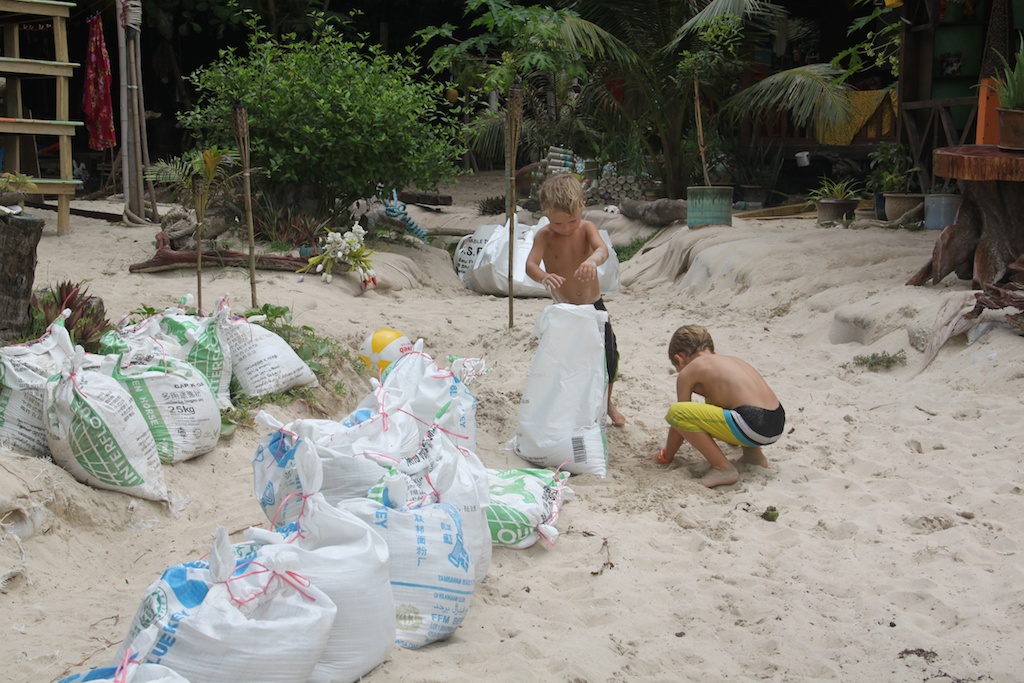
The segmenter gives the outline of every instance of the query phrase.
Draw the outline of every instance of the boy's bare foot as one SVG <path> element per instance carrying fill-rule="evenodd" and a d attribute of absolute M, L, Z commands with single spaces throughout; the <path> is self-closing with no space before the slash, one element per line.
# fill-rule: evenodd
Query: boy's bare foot
<path fill-rule="evenodd" d="M 706 487 L 713 488 L 718 486 L 736 484 L 740 478 L 739 472 L 733 466 L 728 470 L 719 470 L 712 467 L 699 481 Z"/>
<path fill-rule="evenodd" d="M 759 467 L 767 468 L 769 464 L 760 447 L 742 447 L 743 454 L 740 460 L 740 462 L 750 465 L 761 466 Z"/>
<path fill-rule="evenodd" d="M 609 405 L 607 411 L 608 416 L 611 420 L 613 426 L 620 427 L 624 426 L 626 422 L 625 416 L 620 413 L 613 405 Z"/>

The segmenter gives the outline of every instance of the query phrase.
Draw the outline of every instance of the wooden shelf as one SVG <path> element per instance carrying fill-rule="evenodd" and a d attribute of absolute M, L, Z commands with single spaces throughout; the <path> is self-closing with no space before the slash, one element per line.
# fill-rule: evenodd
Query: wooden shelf
<path fill-rule="evenodd" d="M 13 118 L 0 117 L 0 134 L 39 135 L 73 136 L 77 127 L 84 125 L 79 122 Z"/>
<path fill-rule="evenodd" d="M 0 135 L 5 139 L 4 170 L 22 172 L 21 140 L 18 136 L 46 135 L 58 137 L 59 178 L 32 178 L 40 193 L 58 195 L 57 233 L 62 236 L 70 230 L 70 198 L 80 183 L 74 179 L 71 152 L 71 140 L 82 123 L 69 120 L 69 81 L 78 65 L 68 60 L 67 20 L 75 3 L 50 0 L 0 0 L 0 28 L 3 38 L 3 54 L 0 58 L 0 75 L 6 76 L 6 90 L 4 94 L 4 113 L 0 120 Z M 28 118 L 24 112 L 20 82 L 26 78 L 35 79 L 53 79 L 55 94 L 55 116 L 51 119 Z M 20 50 L 20 24 L 47 21 L 52 27 L 54 60 L 36 60 L 22 58 Z M 30 171 L 38 173 L 34 167 Z"/>
<path fill-rule="evenodd" d="M 26 59 L 6 57 L 0 57 L 0 75 L 38 76 L 70 78 L 73 74 L 73 70 L 81 65 L 76 63 Z"/>

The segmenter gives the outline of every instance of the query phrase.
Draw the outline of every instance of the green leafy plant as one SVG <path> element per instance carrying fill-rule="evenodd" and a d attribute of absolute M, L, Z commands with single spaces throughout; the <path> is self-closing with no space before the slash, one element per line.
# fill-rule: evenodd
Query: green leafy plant
<path fill-rule="evenodd" d="M 907 361 L 906 352 L 901 349 L 893 355 L 885 351 L 872 353 L 868 355 L 858 355 L 854 357 L 853 362 L 857 365 L 865 367 L 870 370 L 874 371 L 889 370 L 898 365 L 905 365 Z"/>
<path fill-rule="evenodd" d="M 893 142 L 880 142 L 877 147 L 868 154 L 869 166 L 869 172 L 866 181 L 866 188 L 876 193 L 882 192 L 909 193 L 918 188 L 917 168 L 912 157 L 904 146 Z"/>
<path fill-rule="evenodd" d="M 1002 73 L 994 77 L 994 84 L 982 84 L 993 90 L 999 97 L 1001 107 L 1007 109 L 1024 110 L 1024 36 L 1022 36 L 1018 49 L 1014 56 L 1014 63 L 1013 67 L 1002 53 L 998 55 L 1003 65 Z"/>
<path fill-rule="evenodd" d="M 835 180 L 825 177 L 821 177 L 819 186 L 815 188 L 807 193 L 807 199 L 812 202 L 824 199 L 837 199 L 844 200 L 861 199 L 862 189 L 859 183 L 856 179 L 849 179 Z"/>
<path fill-rule="evenodd" d="M 232 111 L 237 101 L 248 110 L 251 157 L 271 181 L 264 190 L 280 195 L 321 200 L 329 206 L 348 207 L 353 201 L 374 195 L 379 185 L 431 189 L 461 173 L 455 162 L 462 156 L 461 123 L 450 112 L 439 88 L 419 77 L 417 64 L 411 54 L 389 55 L 381 47 L 346 40 L 334 22 L 315 14 L 312 39 L 300 40 L 293 34 L 271 35 L 254 19 L 249 20 L 249 38 L 244 50 L 223 49 L 216 61 L 189 76 L 200 94 L 197 106 L 179 118 L 203 143 L 223 143 L 232 139 Z"/>
<path fill-rule="evenodd" d="M 69 335 L 73 344 L 81 345 L 87 352 L 98 353 L 101 337 L 114 327 L 107 318 L 104 303 L 99 297 L 88 295 L 84 282 L 75 283 L 68 281 L 63 281 L 55 286 L 48 287 L 34 293 L 30 302 L 32 321 L 24 336 L 26 340 L 39 338 L 66 308 L 71 310 L 70 314 L 63 324 Z"/>
<path fill-rule="evenodd" d="M 832 65 L 844 69 L 843 80 L 872 68 L 880 68 L 889 72 L 894 79 L 899 78 L 900 50 L 903 25 L 899 18 L 901 13 L 894 8 L 872 0 L 855 0 L 853 6 L 866 9 L 867 13 L 854 19 L 848 28 L 847 35 L 851 37 L 862 34 L 863 38 L 850 47 L 839 52 L 831 61 Z"/>
<path fill-rule="evenodd" d="M 626 245 L 615 250 L 617 258 L 621 263 L 629 260 L 634 256 L 641 251 L 644 246 L 659 233 L 656 232 L 649 235 L 636 237 Z"/>

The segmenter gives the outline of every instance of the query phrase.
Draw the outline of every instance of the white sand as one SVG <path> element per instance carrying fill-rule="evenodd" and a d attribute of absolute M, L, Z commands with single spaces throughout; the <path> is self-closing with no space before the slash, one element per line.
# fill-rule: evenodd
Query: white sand
<path fill-rule="evenodd" d="M 950 278 L 936 287 L 910 288 L 902 284 L 930 255 L 935 232 L 821 230 L 808 218 L 788 218 L 683 232 L 623 266 L 623 288 L 607 299 L 622 358 L 615 399 L 629 421 L 623 429 L 608 428 L 609 476 L 571 478 L 576 499 L 564 507 L 554 548 L 496 549 L 489 576 L 478 588 L 465 624 L 449 640 L 418 651 L 399 650 L 365 679 L 370 682 L 771 680 L 776 681 L 1016 681 L 1024 658 L 1024 477 L 1020 463 L 1024 434 L 1022 339 L 1004 328 L 992 329 L 969 345 L 964 334 L 944 345 L 933 364 L 917 376 L 923 349 L 943 301 L 967 293 L 970 284 Z M 0 510 L 8 527 L 0 545 L 0 573 L 15 572 L 0 597 L 0 682 L 46 681 L 111 662 L 146 587 L 168 566 L 206 555 L 218 524 L 234 532 L 266 521 L 252 493 L 251 457 L 263 431 L 242 429 L 208 455 L 165 469 L 175 509 L 85 487 L 48 462 L 0 452 Z M 511 331 L 508 300 L 467 292 L 440 250 L 415 252 L 418 277 L 401 276 L 381 259 L 378 269 L 393 288 L 360 296 L 351 282 L 260 271 L 259 301 L 290 306 L 295 318 L 355 348 L 370 330 L 388 325 L 424 342 L 434 356 L 486 356 L 491 372 L 477 382 L 479 455 L 487 466 L 502 469 L 526 465 L 501 447 L 515 432 L 517 406 L 533 357 L 532 325 L 547 301 L 516 300 Z M 696 481 L 706 464 L 686 445 L 669 471 L 644 460 L 665 438 L 664 414 L 675 393 L 665 347 L 672 330 L 688 322 L 708 326 L 720 352 L 742 356 L 762 371 L 787 408 L 786 435 L 766 450 L 771 469 L 744 469 L 738 485 L 708 491 Z M 132 276 L 127 266 L 153 255 L 153 231 L 73 217 L 71 235 L 57 238 L 52 212 L 39 249 L 36 285 L 85 279 L 114 319 L 143 304 L 159 308 L 194 290 L 194 270 Z M 228 293 L 239 310 L 250 302 L 246 271 L 207 269 L 203 298 Z M 908 365 L 877 374 L 852 365 L 854 355 L 904 349 Z M 479 197 L 501 193 L 484 175 L 455 188 L 456 203 L 472 209 Z M 365 394 L 366 387 L 352 386 L 341 415 Z M 774 524 L 758 516 L 770 504 L 781 512 Z M 285 422 L 297 415 L 288 408 L 269 409 Z M 21 541 L 12 533 L 30 527 L 37 531 Z"/>

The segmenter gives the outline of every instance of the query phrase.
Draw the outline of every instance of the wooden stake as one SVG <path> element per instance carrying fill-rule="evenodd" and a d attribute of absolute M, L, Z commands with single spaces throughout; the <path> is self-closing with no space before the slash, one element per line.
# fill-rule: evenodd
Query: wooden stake
<path fill-rule="evenodd" d="M 506 127 L 506 178 L 508 185 L 506 196 L 506 210 L 509 226 L 508 290 L 509 308 L 509 328 L 514 327 L 514 318 L 513 313 L 514 307 L 513 284 L 516 225 L 517 216 L 516 207 L 516 186 L 515 182 L 516 162 L 516 155 L 522 122 L 523 96 L 522 88 L 515 84 L 510 90 L 509 94 Z"/>
<path fill-rule="evenodd" d="M 249 131 L 246 108 L 238 100 L 234 106 L 233 115 L 234 131 L 239 151 L 243 174 L 244 203 L 247 227 L 249 252 L 249 271 L 251 287 L 251 308 L 257 308 L 255 242 L 250 177 L 250 158 Z"/>

